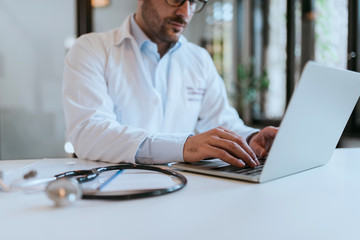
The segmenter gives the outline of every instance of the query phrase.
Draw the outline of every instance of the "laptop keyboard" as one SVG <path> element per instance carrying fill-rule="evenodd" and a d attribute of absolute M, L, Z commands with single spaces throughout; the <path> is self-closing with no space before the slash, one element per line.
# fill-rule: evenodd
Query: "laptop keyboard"
<path fill-rule="evenodd" d="M 229 165 L 218 167 L 211 168 L 211 170 L 220 171 L 226 172 L 233 173 L 241 174 L 249 176 L 255 176 L 260 175 L 261 172 L 263 168 L 265 161 L 265 159 L 259 159 L 260 165 L 259 165 L 254 168 L 247 166 L 243 168 L 236 167 L 231 165 Z"/>

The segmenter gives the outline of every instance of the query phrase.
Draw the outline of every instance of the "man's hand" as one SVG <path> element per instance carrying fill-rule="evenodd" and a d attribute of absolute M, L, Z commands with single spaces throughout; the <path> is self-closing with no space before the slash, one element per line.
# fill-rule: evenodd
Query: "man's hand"
<path fill-rule="evenodd" d="M 239 167 L 244 167 L 246 164 L 252 167 L 259 165 L 256 155 L 249 146 L 246 141 L 246 140 L 234 133 L 221 127 L 219 127 L 197 135 L 188 138 L 184 145 L 183 153 L 184 161 L 187 162 L 197 162 L 204 159 L 211 158 L 218 158 L 232 165 Z M 258 135 L 262 136 L 261 131 L 250 139 L 257 147 L 257 143 L 256 139 L 260 139 Z"/>
<path fill-rule="evenodd" d="M 267 157 L 268 154 L 278 130 L 278 128 L 272 127 L 266 127 L 251 137 L 249 141 L 249 145 L 258 157 L 262 158 Z"/>

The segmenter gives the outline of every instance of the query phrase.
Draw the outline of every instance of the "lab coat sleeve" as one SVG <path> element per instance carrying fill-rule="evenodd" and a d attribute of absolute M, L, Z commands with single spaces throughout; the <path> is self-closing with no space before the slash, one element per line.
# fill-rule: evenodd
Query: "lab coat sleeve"
<path fill-rule="evenodd" d="M 245 139 L 252 134 L 258 131 L 258 130 L 245 125 L 243 121 L 240 118 L 236 110 L 229 104 L 227 95 L 225 87 L 223 80 L 218 73 L 214 64 L 211 58 L 208 54 L 205 54 L 204 59 L 207 66 L 206 71 L 204 74 L 206 76 L 207 84 L 207 88 L 203 99 L 201 111 L 199 115 L 199 120 L 195 129 L 199 132 L 203 132 L 217 127 L 223 127 L 236 133 L 241 136 Z"/>
<path fill-rule="evenodd" d="M 74 146 L 75 152 L 79 158 L 117 163 L 122 161 L 135 163 L 135 155 L 140 145 L 150 134 L 150 133 L 142 129 L 120 124 L 116 119 L 114 112 L 114 104 L 107 92 L 107 84 L 104 75 L 106 63 L 106 52 L 100 40 L 93 38 L 81 37 L 68 53 L 65 60 L 63 88 L 63 100 L 68 139 Z"/>
<path fill-rule="evenodd" d="M 138 151 L 136 155 L 136 162 L 142 164 L 160 164 L 172 162 L 183 162 L 183 148 L 186 141 L 188 137 L 193 134 L 177 134 L 157 133 L 145 139 L 143 143 L 140 146 Z"/>

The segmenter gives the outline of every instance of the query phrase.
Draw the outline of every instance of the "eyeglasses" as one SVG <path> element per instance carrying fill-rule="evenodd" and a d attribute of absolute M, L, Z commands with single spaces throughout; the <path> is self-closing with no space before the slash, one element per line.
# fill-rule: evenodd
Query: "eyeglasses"
<path fill-rule="evenodd" d="M 167 3 L 171 6 L 175 7 L 179 7 L 183 5 L 186 1 L 189 1 L 191 10 L 191 12 L 196 13 L 200 12 L 205 6 L 207 2 L 207 0 L 166 0 Z"/>

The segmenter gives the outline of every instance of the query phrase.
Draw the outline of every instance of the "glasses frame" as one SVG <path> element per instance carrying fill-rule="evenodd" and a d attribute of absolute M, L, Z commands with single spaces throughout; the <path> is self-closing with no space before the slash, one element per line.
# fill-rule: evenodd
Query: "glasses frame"
<path fill-rule="evenodd" d="M 173 4 L 169 3 L 169 0 L 164 0 L 166 1 L 168 5 L 175 7 L 179 7 L 183 5 L 186 1 L 189 1 L 190 2 L 195 0 L 184 0 L 179 4 Z M 203 3 L 202 7 L 198 10 L 193 12 L 194 13 L 198 13 L 203 10 L 208 0 L 198 0 L 198 2 L 202 2 Z"/>

